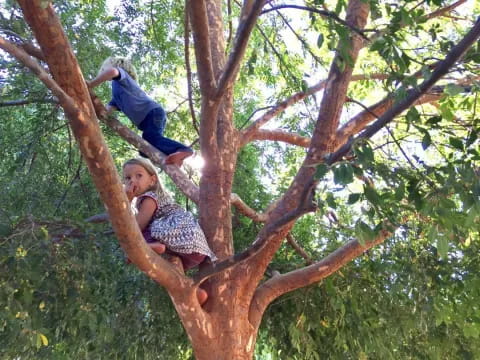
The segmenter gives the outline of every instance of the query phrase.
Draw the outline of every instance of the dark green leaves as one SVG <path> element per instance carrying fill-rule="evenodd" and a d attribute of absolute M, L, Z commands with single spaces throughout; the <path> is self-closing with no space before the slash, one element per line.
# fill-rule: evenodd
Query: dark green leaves
<path fill-rule="evenodd" d="M 320 33 L 318 36 L 317 41 L 317 47 L 320 48 L 321 48 L 324 42 L 324 35 Z"/>
<path fill-rule="evenodd" d="M 422 139 L 422 146 L 423 150 L 426 150 L 431 144 L 432 140 L 430 135 L 429 132 L 425 131 L 424 135 Z"/>
<path fill-rule="evenodd" d="M 462 151 L 464 150 L 464 145 L 462 140 L 458 138 L 454 137 L 450 137 L 449 140 L 449 144 L 456 149 Z"/>
<path fill-rule="evenodd" d="M 465 91 L 464 88 L 455 84 L 447 84 L 445 88 L 445 93 L 450 96 L 454 96 L 461 93 Z"/>
<path fill-rule="evenodd" d="M 408 111 L 406 115 L 406 120 L 409 122 L 413 122 L 413 123 L 418 121 L 420 117 L 420 115 L 418 111 L 415 107 L 411 107 Z"/>
<path fill-rule="evenodd" d="M 364 245 L 368 242 L 373 240 L 375 236 L 375 231 L 371 228 L 364 222 L 360 220 L 358 220 L 355 224 L 355 234 L 360 244 Z"/>
<path fill-rule="evenodd" d="M 329 168 L 326 164 L 322 163 L 316 167 L 315 176 L 314 174 L 315 179 L 320 180 L 328 173 L 329 169 Z"/>
<path fill-rule="evenodd" d="M 354 147 L 354 152 L 357 158 L 357 161 L 361 164 L 367 166 L 367 167 L 373 165 L 374 159 L 374 154 L 373 150 L 371 146 L 368 142 L 362 141 Z"/>
<path fill-rule="evenodd" d="M 355 203 L 360 199 L 361 195 L 361 193 L 353 193 L 348 196 L 347 204 L 351 205 Z"/>
<path fill-rule="evenodd" d="M 346 185 L 350 184 L 353 180 L 353 176 L 354 172 L 352 167 L 350 164 L 346 163 L 342 163 L 334 168 L 334 183 L 342 185 Z"/>
<path fill-rule="evenodd" d="M 380 196 L 377 192 L 374 187 L 369 185 L 365 185 L 364 188 L 364 194 L 367 200 L 374 205 L 375 205 L 379 206 L 383 204 L 382 200 Z"/>

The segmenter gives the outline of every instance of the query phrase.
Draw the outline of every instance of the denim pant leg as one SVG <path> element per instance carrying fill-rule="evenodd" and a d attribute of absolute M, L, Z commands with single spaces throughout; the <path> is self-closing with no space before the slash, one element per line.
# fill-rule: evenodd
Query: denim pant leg
<path fill-rule="evenodd" d="M 149 112 L 145 119 L 138 125 L 139 129 L 143 131 L 142 137 L 153 146 L 165 154 L 169 155 L 178 151 L 192 151 L 190 148 L 178 142 L 163 136 L 163 132 L 166 122 L 166 118 L 165 111 L 161 108 L 156 108 Z"/>

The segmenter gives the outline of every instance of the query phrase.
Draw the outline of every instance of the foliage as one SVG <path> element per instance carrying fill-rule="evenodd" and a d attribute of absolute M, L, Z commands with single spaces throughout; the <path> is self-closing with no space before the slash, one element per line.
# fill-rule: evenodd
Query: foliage
<path fill-rule="evenodd" d="M 0 316 L 0 358 L 51 359 L 82 358 L 132 358 L 157 359 L 188 358 L 187 340 L 165 291 L 149 280 L 134 267 L 124 264 L 125 257 L 113 238 L 99 234 L 99 229 L 83 228 L 74 223 L 44 222 L 40 225 L 25 219 L 14 227 L 10 236 L 0 238 L 0 295 L 3 309 Z"/>
<path fill-rule="evenodd" d="M 480 199 L 480 170 L 478 83 L 456 84 L 457 77 L 478 77 L 479 42 L 436 92 L 442 96 L 436 106 L 415 106 L 371 140 L 356 142 L 352 156 L 339 163 L 317 167 L 319 211 L 298 221 L 291 234 L 314 259 L 321 259 L 349 240 L 370 241 L 381 229 L 398 227 L 392 240 L 350 264 L 322 283 L 285 296 L 272 305 L 264 318 L 257 344 L 257 359 L 431 358 L 472 359 L 480 357 L 480 328 L 478 262 Z M 2 358 L 189 358 L 188 343 L 165 293 L 136 270 L 124 265 L 124 258 L 115 241 L 98 228 L 85 228 L 73 222 L 103 211 L 63 115 L 41 83 L 7 56 L 0 60 L 0 94 L 2 100 L 31 99 L 29 106 L 0 108 L 0 188 L 0 300 L 0 353 Z M 167 134 L 187 143 L 196 140 L 186 99 L 183 47 L 183 1 L 124 1 L 111 13 L 107 1 L 54 1 L 86 78 L 93 77 L 103 59 L 110 54 L 131 56 L 139 68 L 141 82 L 169 111 Z M 245 128 L 262 113 L 257 110 L 273 104 L 325 78 L 337 44 L 343 57 L 337 65 L 344 68 L 350 62 L 342 45 L 350 31 L 332 19 L 293 10 L 263 14 L 254 32 L 235 89 L 235 126 Z M 343 122 L 373 102 L 395 92 L 398 98 L 431 74 L 430 64 L 443 57 L 465 31 L 465 23 L 438 18 L 427 21 L 426 15 L 447 3 L 442 1 L 388 3 L 370 0 L 372 19 L 368 27 L 382 30 L 361 54 L 355 73 L 389 75 L 382 81 L 367 79 L 350 84 L 348 96 L 353 100 L 344 111 Z M 233 191 L 260 213 L 288 187 L 305 155 L 304 150 L 277 142 L 248 144 L 239 155 Z M 311 137 L 321 98 L 314 94 L 276 118 L 274 127 Z M 234 211 L 234 236 L 237 252 L 252 243 L 260 226 Z M 30 40 L 30 34 L 13 2 L 0 11 L 0 26 Z M 285 273 L 305 265 L 304 260 L 285 243 L 269 267 Z M 102 129 L 117 164 L 137 152 L 106 128 Z M 304 2 L 344 17 L 346 1 L 311 1 Z M 84 237 L 57 239 L 54 233 L 60 225 L 67 229 L 80 227 Z M 194 64 L 194 106 L 200 108 Z M 28 214 L 39 222 L 57 217 L 39 227 L 24 219 Z M 109 91 L 105 85 L 95 90 L 107 102 Z M 478 3 L 470 9 L 478 15 Z M 239 10 L 233 6 L 232 19 Z"/>
<path fill-rule="evenodd" d="M 476 359 L 480 353 L 479 340 L 479 310 L 475 300 L 479 295 L 480 285 L 475 273 L 479 263 L 475 255 L 478 251 L 477 246 L 455 248 L 456 255 L 444 260 L 438 257 L 437 250 L 424 239 L 412 247 L 405 244 L 405 238 L 412 234 L 402 233 L 386 245 L 371 251 L 319 285 L 312 286 L 294 294 L 285 296 L 272 305 L 264 319 L 260 341 L 257 349 L 258 359 L 269 358 L 260 354 L 277 354 L 271 359 L 316 359 L 331 358 L 354 359 L 416 359 L 427 358 Z"/>

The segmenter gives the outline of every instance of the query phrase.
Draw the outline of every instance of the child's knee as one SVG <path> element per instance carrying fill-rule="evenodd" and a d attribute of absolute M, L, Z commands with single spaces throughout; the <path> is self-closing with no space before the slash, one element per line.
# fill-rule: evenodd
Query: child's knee
<path fill-rule="evenodd" d="M 198 288 L 197 291 L 197 298 L 200 305 L 203 305 L 208 299 L 208 294 L 204 289 L 200 288 Z"/>
<path fill-rule="evenodd" d="M 165 245 L 158 242 L 154 242 L 156 243 L 149 243 L 150 248 L 158 254 L 162 254 L 165 253 L 166 249 L 166 247 Z"/>

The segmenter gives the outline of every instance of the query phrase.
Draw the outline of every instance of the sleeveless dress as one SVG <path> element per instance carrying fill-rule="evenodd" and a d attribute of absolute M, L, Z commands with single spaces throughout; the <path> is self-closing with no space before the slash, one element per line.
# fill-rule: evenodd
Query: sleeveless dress
<path fill-rule="evenodd" d="M 180 257 L 185 270 L 198 265 L 207 257 L 212 261 L 217 261 L 216 257 L 209 247 L 203 232 L 193 215 L 174 202 L 172 198 L 166 193 L 159 195 L 152 191 L 148 191 L 137 198 L 136 203 L 137 208 L 146 197 L 153 199 L 157 206 L 151 221 L 147 227 L 142 232 L 146 241 L 150 243 L 158 241 L 166 246 L 167 252 Z"/>

